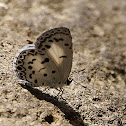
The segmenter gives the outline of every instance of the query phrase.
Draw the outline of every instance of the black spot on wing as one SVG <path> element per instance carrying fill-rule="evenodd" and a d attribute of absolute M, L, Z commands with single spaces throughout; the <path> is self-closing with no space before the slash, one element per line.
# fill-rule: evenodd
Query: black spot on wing
<path fill-rule="evenodd" d="M 22 74 L 24 73 L 19 73 L 20 76 L 24 75 Z"/>
<path fill-rule="evenodd" d="M 28 52 L 24 51 L 23 50 L 22 55 L 26 55 L 27 53 Z"/>
<path fill-rule="evenodd" d="M 18 64 L 21 64 L 22 63 L 19 59 L 18 62 Z"/>
<path fill-rule="evenodd" d="M 45 48 L 42 48 L 42 50 L 45 50 Z"/>
<path fill-rule="evenodd" d="M 17 67 L 18 70 L 22 70 L 22 67 L 20 66 Z"/>
<path fill-rule="evenodd" d="M 46 61 L 42 61 L 41 64 L 44 64 L 45 62 Z"/>
<path fill-rule="evenodd" d="M 28 64 L 33 64 L 33 60 L 34 61 L 37 59 L 32 59 L 32 61 L 29 61 Z"/>
<path fill-rule="evenodd" d="M 48 76 L 46 75 L 48 74 L 44 73 L 44 77 Z"/>
<path fill-rule="evenodd" d="M 44 62 L 45 60 L 45 62 L 49 62 L 49 58 L 45 58 Z"/>
<path fill-rule="evenodd" d="M 49 62 L 49 58 L 45 58 L 44 61 L 41 62 L 41 64 L 44 64 L 45 62 Z"/>
<path fill-rule="evenodd" d="M 61 32 L 61 30 L 59 29 L 56 30 L 59 32 Z"/>
<path fill-rule="evenodd" d="M 26 73 L 22 71 L 19 73 L 18 74 L 19 78 L 23 80 L 26 79 Z"/>
<path fill-rule="evenodd" d="M 72 49 L 72 47 L 68 48 L 71 49 Z"/>
<path fill-rule="evenodd" d="M 35 74 L 35 71 L 33 69 L 32 74 Z"/>
<path fill-rule="evenodd" d="M 20 80 L 21 79 L 22 79 L 24 75 L 22 74 L 24 73 L 19 73 Z"/>
<path fill-rule="evenodd" d="M 45 45 L 45 46 L 48 50 L 51 46 L 49 45 Z"/>
<path fill-rule="evenodd" d="M 20 57 L 19 55 L 20 59 L 25 59 L 25 56 L 27 55 L 20 55 Z"/>
<path fill-rule="evenodd" d="M 48 42 L 52 42 L 54 41 L 50 39 L 49 41 L 48 39 Z"/>
<path fill-rule="evenodd" d="M 35 61 L 37 59 L 32 59 L 32 61 Z"/>
<path fill-rule="evenodd" d="M 63 41 L 64 39 L 63 38 L 59 38 L 59 41 Z"/>
<path fill-rule="evenodd" d="M 57 72 L 55 71 L 54 69 L 52 72 L 53 74 Z"/>
<path fill-rule="evenodd" d="M 24 76 L 22 75 L 20 75 L 20 79 L 23 79 Z"/>
<path fill-rule="evenodd" d="M 44 83 L 41 84 L 44 85 Z"/>
<path fill-rule="evenodd" d="M 32 69 L 32 66 L 28 66 L 28 69 Z"/>
<path fill-rule="evenodd" d="M 32 74 L 29 74 L 29 78 L 33 79 L 32 78 Z"/>
<path fill-rule="evenodd" d="M 49 31 L 52 33 L 55 33 L 54 29 L 53 29 Z"/>
<path fill-rule="evenodd" d="M 29 60 L 28 64 L 33 64 L 32 60 L 31 63 Z"/>
<path fill-rule="evenodd" d="M 44 35 L 47 37 L 50 35 L 47 33 Z"/>
<path fill-rule="evenodd" d="M 61 38 L 53 38 L 56 42 L 63 41 L 65 39 Z"/>
<path fill-rule="evenodd" d="M 37 39 L 35 44 L 39 50 L 40 49 L 42 48 L 42 43 L 45 43 L 48 38 L 48 42 L 53 42 L 52 40 L 50 41 L 50 39 L 51 37 L 56 35 L 59 34 L 69 35 L 70 38 L 72 38 L 70 32 L 68 28 L 65 28 L 61 27 L 59 28 L 55 28 L 47 31 L 40 35 Z M 63 38 L 58 38 L 60 39 L 55 38 L 54 39 L 56 42 L 63 41 Z"/>
<path fill-rule="evenodd" d="M 31 53 L 35 53 L 35 50 L 30 50 Z"/>
<path fill-rule="evenodd" d="M 69 44 L 65 43 L 64 46 L 69 46 Z"/>
<path fill-rule="evenodd" d="M 67 58 L 67 56 L 61 56 L 58 58 Z"/>
<path fill-rule="evenodd" d="M 33 49 L 29 51 L 27 55 L 37 55 L 38 52 L 37 52 Z"/>
<path fill-rule="evenodd" d="M 55 38 L 52 38 L 57 42 L 59 42 L 59 39 Z"/>
<path fill-rule="evenodd" d="M 37 83 L 38 83 L 37 79 L 35 79 L 34 82 Z"/>

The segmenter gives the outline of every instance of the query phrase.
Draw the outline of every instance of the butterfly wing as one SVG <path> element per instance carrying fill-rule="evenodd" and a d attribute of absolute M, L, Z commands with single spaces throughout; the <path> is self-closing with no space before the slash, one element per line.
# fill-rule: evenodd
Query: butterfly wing
<path fill-rule="evenodd" d="M 44 51 L 52 60 L 57 68 L 61 79 L 60 80 L 57 86 L 60 87 L 64 85 L 64 83 L 66 83 L 68 77 L 71 70 L 72 64 L 73 53 L 72 50 L 72 38 L 69 29 L 64 27 L 58 27 L 60 28 L 55 28 L 45 32 L 37 38 L 36 42 L 35 43 L 35 47 L 39 50 Z M 57 73 L 56 76 L 58 76 Z"/>
<path fill-rule="evenodd" d="M 32 46 L 28 46 L 24 48 L 26 50 L 20 50 L 22 51 L 18 53 L 16 59 L 14 63 L 15 65 L 15 70 L 17 74 L 18 77 L 22 80 L 24 80 L 30 82 L 31 86 L 35 87 L 38 86 L 42 86 L 42 85 L 46 86 L 55 87 L 55 83 L 59 83 L 58 81 L 61 79 L 60 74 L 55 64 L 49 56 L 44 53 L 46 52 L 41 52 L 36 49 L 35 49 L 34 45 Z"/>
<path fill-rule="evenodd" d="M 16 57 L 14 61 L 15 70 L 17 74 L 18 77 L 22 80 L 29 82 L 31 86 L 41 86 L 43 85 L 53 87 L 62 87 L 67 81 L 67 79 L 71 70 L 72 64 L 72 54 L 73 56 L 72 47 L 72 38 L 69 29 L 62 27 L 58 28 L 55 28 L 48 31 L 47 31 L 38 37 L 35 43 L 36 44 L 33 44 L 26 46 L 20 50 Z"/>

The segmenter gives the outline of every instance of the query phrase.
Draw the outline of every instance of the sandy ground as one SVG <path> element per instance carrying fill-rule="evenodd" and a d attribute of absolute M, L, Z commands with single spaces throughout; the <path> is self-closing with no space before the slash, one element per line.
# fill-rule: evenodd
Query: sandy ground
<path fill-rule="evenodd" d="M 0 3 L 0 126 L 73 126 L 122 126 L 126 125 L 126 53 L 126 0 L 68 0 L 21 0 L 23 1 L 15 0 L 1 0 Z M 13 60 L 17 52 L 24 46 L 28 44 L 27 40 L 35 41 L 37 36 L 46 30 L 60 26 L 68 27 L 71 32 L 73 40 L 73 64 L 70 77 L 73 78 L 73 82 L 68 86 L 63 87 L 64 90 L 62 96 L 64 98 L 57 97 L 58 91 L 54 89 L 44 90 L 44 87 L 40 87 L 36 89 L 20 86 L 18 80 L 15 75 L 13 69 Z"/>

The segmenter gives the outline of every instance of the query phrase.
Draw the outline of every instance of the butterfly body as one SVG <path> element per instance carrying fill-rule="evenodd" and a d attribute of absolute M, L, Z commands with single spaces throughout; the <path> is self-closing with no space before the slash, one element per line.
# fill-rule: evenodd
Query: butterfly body
<path fill-rule="evenodd" d="M 47 31 L 38 37 L 34 44 L 28 45 L 21 49 L 17 55 L 14 61 L 14 68 L 18 77 L 22 80 L 26 81 L 27 82 L 32 86 L 34 87 L 41 86 L 47 86 L 55 88 L 64 86 L 66 84 L 67 86 L 67 81 L 69 74 L 71 70 L 72 64 L 72 54 L 73 56 L 72 47 L 72 38 L 69 29 L 68 29 L 64 27 L 58 27 L 60 28 L 55 28 Z"/>

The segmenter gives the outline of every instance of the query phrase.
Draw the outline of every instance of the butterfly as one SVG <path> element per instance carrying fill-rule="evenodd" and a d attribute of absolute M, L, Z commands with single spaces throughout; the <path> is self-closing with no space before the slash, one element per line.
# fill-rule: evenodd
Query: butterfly
<path fill-rule="evenodd" d="M 65 85 L 69 85 L 70 82 L 72 82 L 68 80 L 68 77 L 70 73 L 72 65 L 73 54 L 72 45 L 72 37 L 70 32 L 68 28 L 64 27 L 57 27 L 59 28 L 54 28 L 45 32 L 39 36 L 37 38 L 34 44 L 31 44 L 27 45 L 20 50 L 17 54 L 15 59 L 14 60 L 14 70 L 19 79 L 23 80 L 23 81 L 27 82 L 27 84 L 33 87 L 44 86 L 48 86 L 52 88 L 60 88 L 64 86 Z"/>

